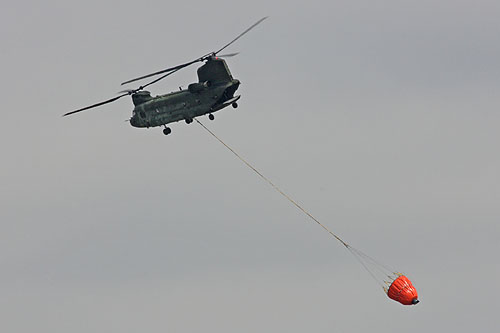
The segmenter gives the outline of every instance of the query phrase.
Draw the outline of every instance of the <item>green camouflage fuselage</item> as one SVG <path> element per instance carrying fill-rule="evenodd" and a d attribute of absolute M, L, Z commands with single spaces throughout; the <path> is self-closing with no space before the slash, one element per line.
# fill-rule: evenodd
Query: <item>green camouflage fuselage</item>
<path fill-rule="evenodd" d="M 195 117 L 215 112 L 237 101 L 240 96 L 233 96 L 240 84 L 239 80 L 233 79 L 224 59 L 215 58 L 210 60 L 198 69 L 198 73 L 199 83 L 194 83 L 189 85 L 188 89 L 175 92 L 155 97 L 151 97 L 150 93 L 146 91 L 141 91 L 133 95 L 132 98 L 135 106 L 130 124 L 135 127 L 153 127 L 165 125 L 169 123 L 185 120 L 189 122 Z"/>

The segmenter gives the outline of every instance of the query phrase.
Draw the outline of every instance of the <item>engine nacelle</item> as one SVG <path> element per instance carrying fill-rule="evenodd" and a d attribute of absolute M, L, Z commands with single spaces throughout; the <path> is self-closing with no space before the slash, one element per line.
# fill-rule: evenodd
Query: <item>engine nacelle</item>
<path fill-rule="evenodd" d="M 189 92 L 194 93 L 198 93 L 204 90 L 209 87 L 210 87 L 210 82 L 208 81 L 204 81 L 206 82 L 199 83 L 195 83 L 189 84 L 188 88 Z"/>

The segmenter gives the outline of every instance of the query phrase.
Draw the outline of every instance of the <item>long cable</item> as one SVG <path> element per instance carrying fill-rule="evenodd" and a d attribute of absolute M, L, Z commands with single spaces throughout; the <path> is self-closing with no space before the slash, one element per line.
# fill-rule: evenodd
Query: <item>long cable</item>
<path fill-rule="evenodd" d="M 355 248 L 354 248 L 329 229 L 323 224 L 288 195 L 284 192 L 275 184 L 269 179 L 265 176 L 241 156 L 221 139 L 213 132 L 197 119 L 195 118 L 194 120 L 238 158 L 241 161 L 252 170 L 265 181 L 269 184 L 279 193 L 300 210 L 307 216 L 314 221 L 349 250 L 356 258 L 378 284 L 383 288 L 379 281 L 363 260 L 363 256 L 364 257 L 373 263 L 375 263 L 388 270 L 388 271 L 392 271 L 389 268 L 379 263 L 372 258 Z"/>

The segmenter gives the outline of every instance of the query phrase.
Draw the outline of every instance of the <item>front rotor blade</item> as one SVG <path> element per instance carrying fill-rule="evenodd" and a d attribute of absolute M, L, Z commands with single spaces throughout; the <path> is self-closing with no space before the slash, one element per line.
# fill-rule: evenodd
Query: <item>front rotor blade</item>
<path fill-rule="evenodd" d="M 102 102 L 91 105 L 65 114 L 62 116 L 66 116 L 83 111 L 103 105 L 109 103 L 113 102 L 124 96 L 132 95 L 142 90 L 146 87 L 157 82 L 170 75 L 185 67 L 186 65 L 183 67 L 179 67 L 152 81 L 136 89 L 132 90 L 126 90 L 119 93 L 124 93 L 118 96 Z"/>
<path fill-rule="evenodd" d="M 230 42 L 214 53 L 215 55 L 233 43 L 240 38 L 245 34 L 248 32 L 263 21 L 269 17 L 267 16 L 262 18 L 247 29 L 235 38 Z"/>
<path fill-rule="evenodd" d="M 66 116 L 83 111 L 93 108 L 109 103 L 113 102 L 117 100 L 122 97 L 130 95 L 130 93 L 128 92 L 126 93 L 113 98 L 96 104 L 89 106 L 64 114 L 63 116 Z"/>

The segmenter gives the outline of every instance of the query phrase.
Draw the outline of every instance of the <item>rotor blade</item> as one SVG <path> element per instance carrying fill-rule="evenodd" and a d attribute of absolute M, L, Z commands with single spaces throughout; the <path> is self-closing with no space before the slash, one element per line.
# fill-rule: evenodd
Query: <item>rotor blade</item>
<path fill-rule="evenodd" d="M 183 68 L 184 67 L 179 67 L 156 79 L 136 89 L 132 90 L 126 90 L 119 93 L 124 93 L 118 96 L 102 102 L 94 104 L 90 106 L 79 109 L 65 114 L 62 116 L 67 116 L 76 113 L 96 107 L 109 103 L 113 102 L 124 96 L 132 95 L 142 90 L 146 87 L 159 81 Z"/>
<path fill-rule="evenodd" d="M 226 58 L 235 56 L 239 54 L 239 52 L 235 52 L 237 53 L 232 53 L 220 55 L 217 56 L 220 58 Z"/>
<path fill-rule="evenodd" d="M 235 38 L 230 42 L 214 53 L 215 55 L 233 43 L 256 26 L 269 17 L 267 16 L 262 18 L 247 29 Z"/>
<path fill-rule="evenodd" d="M 143 79 L 153 76 L 162 74 L 167 72 L 176 71 L 192 64 L 203 60 L 207 55 L 204 56 L 192 61 L 166 69 L 153 73 L 149 74 L 136 78 L 121 83 L 121 85 L 124 85 L 133 82 Z"/>
<path fill-rule="evenodd" d="M 267 16 L 262 18 L 247 29 L 235 38 L 229 43 L 224 46 L 220 49 L 218 51 L 209 53 L 201 57 L 189 62 L 169 68 L 149 74 L 126 81 L 120 84 L 123 85 L 143 79 L 153 76 L 160 75 L 160 74 L 169 73 L 161 78 L 152 82 L 156 82 L 178 70 L 186 67 L 197 62 L 204 61 L 209 57 L 213 55 L 217 55 L 221 51 L 226 48 L 252 29 L 259 24 L 269 16 Z M 225 57 L 229 57 L 239 54 L 237 53 L 233 53 L 229 54 L 223 56 Z"/>
<path fill-rule="evenodd" d="M 117 94 L 127 93 L 132 94 L 136 92 L 136 90 L 132 89 L 124 89 L 126 90 L 119 91 Z"/>
<path fill-rule="evenodd" d="M 174 73 L 185 67 L 180 67 L 170 72 L 144 85 L 139 87 L 136 91 L 138 91 L 144 89 L 144 88 L 157 82 Z"/>
<path fill-rule="evenodd" d="M 103 105 L 109 103 L 113 102 L 117 100 L 122 97 L 130 95 L 130 93 L 128 92 L 113 98 L 96 104 L 89 106 L 64 114 L 63 117 L 86 110 Z"/>
<path fill-rule="evenodd" d="M 149 74 L 126 81 L 120 84 L 123 85 L 140 80 L 153 76 L 161 74 L 168 72 L 185 67 L 195 62 L 191 62 L 186 64 L 180 65 L 170 68 L 153 73 Z"/>

